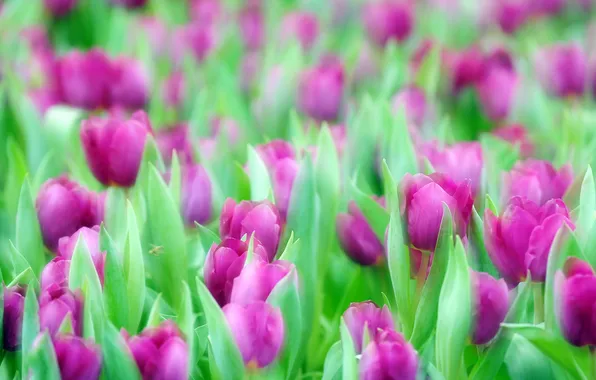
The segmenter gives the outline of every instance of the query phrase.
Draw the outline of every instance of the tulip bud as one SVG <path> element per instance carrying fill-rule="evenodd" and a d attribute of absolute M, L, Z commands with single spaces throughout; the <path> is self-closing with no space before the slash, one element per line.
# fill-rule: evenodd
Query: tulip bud
<path fill-rule="evenodd" d="M 330 58 L 325 60 L 318 65 L 303 72 L 301 76 L 298 88 L 298 108 L 304 113 L 316 120 L 321 121 L 332 121 L 338 118 L 344 90 L 344 69 L 341 63 L 335 59 Z"/>
<path fill-rule="evenodd" d="M 94 228 L 83 227 L 70 236 L 61 238 L 58 245 L 58 252 L 60 256 L 68 260 L 71 260 L 79 238 L 81 239 L 81 243 L 84 243 L 87 247 L 101 283 L 103 284 L 104 276 L 104 269 L 106 254 L 100 251 L 99 242 L 99 227 L 95 226 Z"/>
<path fill-rule="evenodd" d="M 111 95 L 111 104 L 134 110 L 143 108 L 149 102 L 150 78 L 141 63 L 129 58 L 119 58 L 113 62 L 113 78 L 110 85 Z"/>
<path fill-rule="evenodd" d="M 86 379 L 93 380 L 98 379 L 101 372 L 102 361 L 101 350 L 98 346 L 89 341 L 83 339 L 76 336 L 57 335 L 52 339 L 55 353 L 62 380 L 73 380 Z"/>
<path fill-rule="evenodd" d="M 238 239 L 230 238 L 226 238 L 218 245 L 213 245 L 207 255 L 204 266 L 204 281 L 207 287 L 220 306 L 223 306 L 230 301 L 234 280 L 239 276 L 244 266 L 248 249 L 248 242 L 244 242 Z M 267 253 L 264 247 L 255 239 L 253 241 L 253 248 L 255 259 L 264 261 L 268 260 Z"/>
<path fill-rule="evenodd" d="M 243 305 L 231 303 L 225 306 L 223 310 L 229 326 L 246 366 L 250 368 L 264 368 L 274 361 L 281 351 L 284 341 L 284 323 L 280 309 L 263 302 L 256 302 L 247 305 Z"/>
<path fill-rule="evenodd" d="M 507 118 L 514 103 L 518 82 L 518 76 L 514 71 L 498 67 L 490 67 L 477 85 L 477 89 L 480 102 L 485 114 L 492 120 L 497 121 L 503 120 Z"/>
<path fill-rule="evenodd" d="M 396 111 L 403 107 L 408 123 L 411 123 L 419 127 L 424 125 L 425 120 L 428 118 L 430 109 L 427 105 L 426 96 L 423 90 L 415 86 L 410 86 L 401 90 L 393 99 L 393 109 Z"/>
<path fill-rule="evenodd" d="M 571 220 L 565 203 L 559 199 L 553 199 L 540 207 L 533 201 L 519 197 L 512 197 L 503 214 L 497 218 L 489 209 L 485 211 L 484 228 L 484 234 L 487 251 L 496 268 L 510 286 L 515 286 L 524 279 L 529 269 L 533 281 L 544 282 L 546 275 L 546 267 L 551 246 L 557 232 L 565 224 L 572 229 L 576 228 Z"/>
<path fill-rule="evenodd" d="M 129 348 L 140 371 L 143 379 L 155 379 L 184 380 L 188 379 L 188 375 L 189 348 L 176 324 L 169 320 L 162 323 L 160 326 L 146 329 L 139 335 L 127 339 Z"/>
<path fill-rule="evenodd" d="M 361 353 L 363 348 L 362 346 L 364 335 L 364 327 L 366 326 L 370 338 L 374 339 L 380 331 L 385 329 L 394 330 L 394 323 L 390 312 L 386 305 L 380 308 L 370 301 L 357 303 L 351 303 L 349 307 L 344 313 L 343 318 L 346 325 L 351 334 L 352 340 L 355 346 L 356 353 Z"/>
<path fill-rule="evenodd" d="M 414 349 L 404 338 L 402 334 L 390 329 L 391 330 L 380 330 L 376 337 L 363 351 L 359 366 L 359 380 L 366 380 L 389 379 L 414 380 L 417 378 L 418 364 L 418 355 Z"/>
<path fill-rule="evenodd" d="M 383 245 L 356 204 L 352 200 L 348 207 L 348 213 L 339 213 L 336 220 L 337 226 L 337 232 L 340 244 L 342 248 L 350 258 L 361 265 L 367 266 L 372 265 L 377 265 L 384 262 L 385 252 Z M 377 199 L 377 202 L 384 203 L 383 199 Z"/>
<path fill-rule="evenodd" d="M 535 67 L 538 78 L 545 89 L 551 94 L 562 98 L 572 96 L 582 96 L 584 92 L 586 83 L 588 66 L 586 57 L 581 47 L 577 44 L 558 44 L 545 48 L 536 55 L 535 60 Z"/>
<path fill-rule="evenodd" d="M 43 290 L 54 284 L 58 285 L 60 287 L 68 287 L 68 282 L 70 266 L 70 260 L 65 258 L 61 256 L 57 256 L 48 263 L 44 268 L 41 274 L 40 283 L 42 291 Z"/>
<path fill-rule="evenodd" d="M 493 134 L 501 139 L 506 141 L 510 143 L 515 146 L 518 146 L 520 154 L 524 157 L 528 157 L 532 155 L 534 151 L 534 147 L 530 138 L 527 131 L 523 125 L 519 124 L 513 124 L 507 126 L 501 127 L 493 131 Z"/>
<path fill-rule="evenodd" d="M 186 90 L 185 79 L 182 72 L 173 72 L 164 81 L 162 90 L 163 94 L 163 101 L 167 106 L 175 108 L 180 107 L 183 105 Z"/>
<path fill-rule="evenodd" d="M 195 222 L 201 224 L 206 224 L 211 219 L 212 211 L 212 194 L 210 178 L 204 168 L 198 164 L 183 166 L 182 173 L 181 193 L 182 191 L 181 208 L 183 219 L 186 225 L 190 226 L 194 226 Z"/>
<path fill-rule="evenodd" d="M 181 163 L 187 164 L 193 162 L 193 149 L 190 137 L 188 125 L 184 123 L 166 129 L 162 129 L 156 132 L 155 139 L 163 159 L 165 163 L 169 165 L 175 150 Z"/>
<path fill-rule="evenodd" d="M 571 165 L 564 166 L 557 171 L 550 162 L 540 160 L 530 159 L 525 161 L 517 163 L 510 172 L 504 174 L 502 195 L 505 201 L 515 196 L 524 197 L 540 205 L 551 199 L 562 198 L 573 181 L 573 175 Z"/>
<path fill-rule="evenodd" d="M 40 326 L 42 331 L 48 328 L 50 336 L 54 336 L 58 331 L 66 316 L 70 313 L 73 329 L 76 335 L 81 336 L 82 332 L 83 314 L 83 300 L 79 291 L 73 293 L 68 288 L 62 287 L 56 284 L 52 284 L 41 292 L 39 304 L 39 310 Z"/>
<path fill-rule="evenodd" d="M 494 16 L 502 31 L 508 34 L 512 34 L 525 24 L 531 14 L 530 8 L 527 1 L 511 0 L 498 0 L 493 2 L 495 7 L 488 7 L 489 17 Z"/>
<path fill-rule="evenodd" d="M 131 9 L 144 7 L 147 2 L 147 0 L 111 0 L 113 4 L 125 7 Z"/>
<path fill-rule="evenodd" d="M 509 306 L 508 287 L 504 279 L 496 280 L 490 274 L 471 271 L 475 307 L 473 312 L 474 328 L 472 338 L 473 343 L 477 345 L 485 344 L 494 338 L 506 316 Z"/>
<path fill-rule="evenodd" d="M 77 4 L 79 0 L 44 0 L 44 5 L 46 9 L 50 12 L 52 16 L 57 17 L 61 17 L 66 15 L 71 12 L 71 11 Z"/>
<path fill-rule="evenodd" d="M 274 140 L 268 143 L 259 145 L 254 148 L 267 167 L 272 167 L 279 161 L 287 158 L 295 160 L 296 156 L 294 148 L 290 142 L 283 140 Z"/>
<path fill-rule="evenodd" d="M 247 50 L 252 51 L 259 50 L 263 45 L 265 37 L 265 30 L 264 19 L 261 7 L 257 2 L 250 2 L 240 12 L 238 21 L 241 32 L 241 37 Z"/>
<path fill-rule="evenodd" d="M 26 292 L 26 288 L 19 286 L 15 286 L 8 288 L 4 287 L 3 320 L 2 334 L 3 338 L 3 349 L 9 351 L 15 351 L 19 348 L 21 340 L 21 334 L 24 304 L 24 299 Z"/>
<path fill-rule="evenodd" d="M 93 117 L 83 121 L 80 134 L 86 158 L 91 170 L 98 181 L 105 185 L 114 185 L 126 187 L 134 186 L 140 165 L 145 145 L 146 136 L 151 133 L 151 128 L 146 115 L 143 111 L 138 111 L 127 121 L 115 118 L 101 119 Z"/>
<path fill-rule="evenodd" d="M 296 160 L 288 158 L 286 158 L 277 162 L 273 168 L 273 171 L 271 177 L 273 190 L 276 206 L 278 207 L 280 215 L 283 220 L 286 220 L 289 208 L 293 185 L 300 168 L 300 166 Z"/>
<path fill-rule="evenodd" d="M 291 263 L 283 260 L 279 260 L 269 263 L 261 259 L 257 259 L 244 267 L 234 281 L 230 298 L 230 303 L 245 304 L 260 301 L 266 301 L 272 291 L 275 287 L 295 266 Z"/>
<path fill-rule="evenodd" d="M 394 40 L 398 42 L 404 42 L 410 35 L 414 25 L 414 9 L 408 2 L 404 2 L 389 0 L 378 1 L 370 2 L 365 5 L 363 12 L 363 20 L 365 28 L 369 38 L 379 46 L 385 46 L 390 40 Z"/>
<path fill-rule="evenodd" d="M 282 21 L 281 26 L 281 37 L 284 42 L 292 38 L 294 38 L 299 41 L 304 50 L 310 50 L 316 41 L 319 33 L 319 26 L 317 18 L 315 14 L 303 11 L 304 12 L 295 12 L 287 14 Z"/>
<path fill-rule="evenodd" d="M 434 251 L 442 221 L 443 213 L 443 202 L 448 206 L 454 221 L 455 230 L 461 237 L 465 236 L 473 205 L 473 199 L 469 180 L 458 184 L 448 177 L 438 172 L 429 176 L 418 174 L 414 176 L 407 174 L 402 181 L 401 187 L 403 192 L 402 212 L 406 217 L 408 224 L 407 228 L 411 246 L 421 250 Z"/>
<path fill-rule="evenodd" d="M 103 216 L 102 198 L 90 192 L 64 176 L 45 181 L 37 196 L 36 203 L 37 214 L 44 242 L 47 247 L 54 252 L 57 248 L 59 239 L 65 236 L 70 236 L 82 227 L 90 227 L 101 223 Z"/>
<path fill-rule="evenodd" d="M 452 91 L 456 94 L 468 86 L 472 86 L 479 82 L 482 79 L 485 72 L 485 58 L 481 50 L 477 47 L 473 46 L 465 50 L 458 52 L 447 53 L 445 58 L 447 67 L 450 74 Z"/>
<path fill-rule="evenodd" d="M 254 232 L 254 236 L 265 247 L 268 254 L 269 261 L 273 260 L 277 252 L 278 247 L 282 231 L 281 218 L 278 209 L 274 205 L 267 201 L 255 202 L 247 201 L 243 201 L 238 204 L 232 199 L 228 198 L 224 204 L 220 219 L 220 234 L 223 239 L 229 237 L 240 239 L 246 234 L 249 238 Z"/>

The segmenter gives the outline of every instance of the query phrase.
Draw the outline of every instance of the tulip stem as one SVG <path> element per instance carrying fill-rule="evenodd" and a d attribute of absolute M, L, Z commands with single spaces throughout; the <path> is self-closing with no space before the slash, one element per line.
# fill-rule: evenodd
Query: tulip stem
<path fill-rule="evenodd" d="M 534 324 L 539 324 L 544 322 L 544 303 L 543 294 L 542 283 L 532 283 L 534 299 Z"/>
<path fill-rule="evenodd" d="M 420 266 L 416 275 L 416 280 L 417 298 L 419 298 L 425 283 L 428 264 L 430 256 L 431 255 L 426 252 L 422 252 Z"/>

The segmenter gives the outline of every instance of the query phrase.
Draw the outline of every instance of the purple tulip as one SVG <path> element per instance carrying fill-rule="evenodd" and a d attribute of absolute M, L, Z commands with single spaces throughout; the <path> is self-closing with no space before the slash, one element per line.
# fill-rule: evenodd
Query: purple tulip
<path fill-rule="evenodd" d="M 265 37 L 265 22 L 261 6 L 258 1 L 249 1 L 240 12 L 238 21 L 241 33 L 241 37 L 247 50 L 251 51 L 260 50 L 264 43 Z"/>
<path fill-rule="evenodd" d="M 359 380 L 366 380 L 390 379 L 411 380 L 417 379 L 418 365 L 418 356 L 415 350 L 404 338 L 402 334 L 392 330 L 380 330 L 374 340 L 364 349 L 359 365 Z"/>
<path fill-rule="evenodd" d="M 140 166 L 145 144 L 146 136 L 151 133 L 151 126 L 144 111 L 137 111 L 128 121 L 117 118 L 102 119 L 93 117 L 83 121 L 80 133 L 85 154 L 91 170 L 98 181 L 105 185 L 115 185 L 125 187 L 130 187 L 134 185 Z"/>
<path fill-rule="evenodd" d="M 62 176 L 45 182 L 38 193 L 36 203 L 37 214 L 44 242 L 47 247 L 54 252 L 57 248 L 59 239 L 65 236 L 70 236 L 82 227 L 89 227 L 100 224 L 103 219 L 102 198 L 80 186 L 66 177 Z"/>
<path fill-rule="evenodd" d="M 61 17 L 66 15 L 71 12 L 74 7 L 78 4 L 78 0 L 44 0 L 44 5 L 46 9 L 50 12 L 52 16 L 57 17 Z"/>
<path fill-rule="evenodd" d="M 268 143 L 259 145 L 254 148 L 267 167 L 273 167 L 277 162 L 287 158 L 290 159 L 296 159 L 296 154 L 293 146 L 290 142 L 283 140 L 274 140 Z"/>
<path fill-rule="evenodd" d="M 48 263 L 44 268 L 41 274 L 40 282 L 42 291 L 47 288 L 53 284 L 55 284 L 61 287 L 68 287 L 68 282 L 70 266 L 70 260 L 65 258 L 61 256 L 57 256 Z"/>
<path fill-rule="evenodd" d="M 55 353 L 62 380 L 78 380 L 82 379 L 93 380 L 99 379 L 101 371 L 102 361 L 101 351 L 100 347 L 91 342 L 75 336 L 58 335 L 52 338 Z"/>
<path fill-rule="evenodd" d="M 186 225 L 193 226 L 195 222 L 201 224 L 206 224 L 211 219 L 212 213 L 212 192 L 210 179 L 204 168 L 198 164 L 184 166 L 182 170 L 182 183 L 181 185 L 182 197 L 181 201 L 182 215 Z"/>
<path fill-rule="evenodd" d="M 79 290 L 74 293 L 67 288 L 61 287 L 57 284 L 52 284 L 41 292 L 39 304 L 39 310 L 40 326 L 42 331 L 48 329 L 51 336 L 56 334 L 67 315 L 70 314 L 73 328 L 76 335 L 81 336 L 82 332 L 83 316 L 83 300 Z"/>
<path fill-rule="evenodd" d="M 374 265 L 378 265 L 384 262 L 385 256 L 385 252 L 383 244 L 378 238 L 366 219 L 354 201 L 350 201 L 348 208 L 348 213 L 342 213 L 338 214 L 336 222 L 337 233 L 341 247 L 352 260 L 361 265 L 367 266 Z M 377 202 L 381 203 L 383 199 L 378 199 Z"/>
<path fill-rule="evenodd" d="M 99 241 L 99 226 L 92 228 L 82 227 L 72 235 L 68 237 L 64 237 L 59 240 L 58 247 L 58 252 L 60 256 L 67 260 L 71 260 L 79 238 L 84 242 L 88 249 L 92 260 L 96 269 L 101 284 L 103 284 L 104 278 L 104 269 L 106 257 L 105 252 L 100 252 Z"/>
<path fill-rule="evenodd" d="M 529 0 L 529 6 L 531 10 L 534 15 L 540 15 L 553 16 L 558 14 L 562 12 L 566 6 L 567 0 Z"/>
<path fill-rule="evenodd" d="M 363 11 L 363 23 L 369 38 L 379 46 L 385 46 L 389 41 L 394 40 L 398 42 L 403 42 L 408 38 L 412 31 L 414 24 L 414 8 L 407 2 L 388 0 L 370 2 L 365 5 Z"/>
<path fill-rule="evenodd" d="M 186 164 L 192 163 L 194 160 L 193 148 L 190 136 L 190 132 L 187 123 L 181 123 L 170 128 L 158 130 L 155 135 L 156 142 L 165 163 L 169 165 L 171 162 L 174 150 L 176 152 L 181 163 Z"/>
<path fill-rule="evenodd" d="M 467 87 L 476 85 L 483 77 L 485 73 L 486 60 L 481 50 L 477 46 L 473 46 L 462 51 L 450 52 L 445 52 L 445 59 L 447 68 L 451 78 L 451 83 L 452 91 L 456 94 Z"/>
<path fill-rule="evenodd" d="M 394 111 L 398 111 L 403 106 L 408 122 L 413 124 L 419 127 L 422 126 L 429 116 L 430 108 L 426 100 L 426 96 L 423 90 L 415 86 L 410 86 L 403 89 L 394 97 L 392 102 Z"/>
<path fill-rule="evenodd" d="M 201 62 L 213 51 L 216 46 L 216 32 L 213 26 L 195 22 L 182 28 L 182 35 L 178 34 L 182 39 L 182 43 L 184 47 L 184 52 L 188 51 L 193 54 L 196 59 Z M 184 56 L 182 55 L 174 58 L 176 62 L 182 62 Z"/>
<path fill-rule="evenodd" d="M 207 255 L 204 266 L 204 281 L 207 287 L 220 306 L 223 306 L 230 302 L 234 280 L 239 276 L 244 267 L 246 256 L 248 249 L 248 242 L 244 242 L 238 239 L 230 238 L 226 238 L 218 245 L 213 244 Z M 253 248 L 255 260 L 267 261 L 268 257 L 265 248 L 255 239 L 253 242 L 254 248 Z"/>
<path fill-rule="evenodd" d="M 139 61 L 123 57 L 113 61 L 113 78 L 110 85 L 111 97 L 111 104 L 134 110 L 143 108 L 149 102 L 150 80 L 148 74 Z"/>
<path fill-rule="evenodd" d="M 421 148 L 421 154 L 427 158 L 435 170 L 439 172 L 444 173 L 456 182 L 470 181 L 472 193 L 476 194 L 480 188 L 483 165 L 482 145 L 477 142 L 461 142 L 450 146 L 440 147 L 436 141 L 424 144 Z"/>
<path fill-rule="evenodd" d="M 275 287 L 294 267 L 292 263 L 282 260 L 278 260 L 271 263 L 258 259 L 245 266 L 234 280 L 230 298 L 230 303 L 241 304 L 246 304 L 259 301 L 266 301 L 268 297 Z"/>
<path fill-rule="evenodd" d="M 490 67 L 485 74 L 476 87 L 478 92 L 479 99 L 484 112 L 491 120 L 498 121 L 506 119 L 509 114 L 514 102 L 518 85 L 518 76 L 514 71 L 499 67 Z"/>
<path fill-rule="evenodd" d="M 19 286 L 13 286 L 9 288 L 4 287 L 3 320 L 2 334 L 3 338 L 3 349 L 9 351 L 15 351 L 19 348 L 21 340 L 21 333 L 24 305 L 24 300 L 26 292 L 26 288 Z"/>
<path fill-rule="evenodd" d="M 249 368 L 264 368 L 274 361 L 281 351 L 284 341 L 284 323 L 281 312 L 279 309 L 263 302 L 257 302 L 246 305 L 243 305 L 231 303 L 225 306 L 223 310 L 230 328 L 245 364 Z"/>
<path fill-rule="evenodd" d="M 299 163 L 295 160 L 290 158 L 284 158 L 286 159 L 279 160 L 272 169 L 271 177 L 275 203 L 279 210 L 280 215 L 283 220 L 286 220 L 290 204 L 290 202 L 294 181 L 299 171 L 300 167 Z"/>
<path fill-rule="evenodd" d="M 140 8 L 145 6 L 147 2 L 147 0 L 111 0 L 112 3 L 116 5 L 122 6 L 131 9 Z"/>
<path fill-rule="evenodd" d="M 417 174 L 413 176 L 407 173 L 402 182 L 401 187 L 404 195 L 402 205 L 402 213 L 407 218 L 408 225 L 407 229 L 411 245 L 419 250 L 434 251 L 437 241 L 443 215 L 443 203 L 447 204 L 454 220 L 455 231 L 461 236 L 465 236 L 473 205 L 473 198 L 469 180 L 457 183 L 445 175 L 439 173 L 435 173 L 428 176 Z"/>
<path fill-rule="evenodd" d="M 143 379 L 155 379 L 184 380 L 188 379 L 189 348 L 176 324 L 172 321 L 168 320 L 161 323 L 158 327 L 148 328 L 137 336 L 129 337 L 125 335 L 127 339 L 128 346 L 141 373 Z"/>
<path fill-rule="evenodd" d="M 588 66 L 587 59 L 585 54 L 581 47 L 577 44 L 569 43 L 571 44 L 559 44 L 550 46 L 540 51 L 535 58 L 535 67 L 538 78 L 545 89 L 551 94 L 562 98 L 573 96 L 582 96 L 586 87 Z"/>
<path fill-rule="evenodd" d="M 57 80 L 61 96 L 66 103 L 73 106 L 93 110 L 99 108 L 107 108 L 110 104 L 110 96 L 113 71 L 112 64 L 108 56 L 101 50 L 96 48 L 87 52 L 73 51 L 60 58 L 57 64 Z"/>
<path fill-rule="evenodd" d="M 314 45 L 319 34 L 319 24 L 316 15 L 312 13 L 304 11 L 298 11 L 287 14 L 281 22 L 281 38 L 285 41 L 294 38 L 299 41 L 304 50 L 310 50 Z"/>
<path fill-rule="evenodd" d="M 190 8 L 190 12 L 192 20 L 195 20 L 203 23 L 210 24 L 216 23 L 221 16 L 223 12 L 223 6 L 219 0 L 191 0 Z"/>
<path fill-rule="evenodd" d="M 525 24 L 531 14 L 527 1 L 511 0 L 498 0 L 493 2 L 494 7 L 488 10 L 490 16 L 494 16 L 502 31 L 508 34 L 512 34 Z"/>
<path fill-rule="evenodd" d="M 278 247 L 282 231 L 281 218 L 278 209 L 274 205 L 267 201 L 255 202 L 243 201 L 238 204 L 232 199 L 228 198 L 224 204 L 220 219 L 220 234 L 223 239 L 229 237 L 240 239 L 246 234 L 249 238 L 253 232 L 255 236 L 267 250 L 269 261 L 272 261 L 276 254 Z"/>
<path fill-rule="evenodd" d="M 374 339 L 381 330 L 392 330 L 395 328 L 391 314 L 386 305 L 380 308 L 370 301 L 365 302 L 351 303 L 349 307 L 344 313 L 343 318 L 347 327 L 350 332 L 355 347 L 356 353 L 361 353 L 363 348 L 362 346 L 364 335 L 364 327 L 366 325 L 370 339 Z"/>
<path fill-rule="evenodd" d="M 345 77 L 343 65 L 337 59 L 331 58 L 323 60 L 320 64 L 303 72 L 301 76 L 298 88 L 298 108 L 304 113 L 316 120 L 321 121 L 332 121 L 338 118 L 343 97 Z"/>
<path fill-rule="evenodd" d="M 497 218 L 489 209 L 485 211 L 484 228 L 484 235 L 488 254 L 498 270 L 509 285 L 514 286 L 525 279 L 528 269 L 533 281 L 541 282 L 545 280 L 547 260 L 552 243 L 558 230 L 565 224 L 572 229 L 576 228 L 571 220 L 565 203 L 559 199 L 553 199 L 540 206 L 530 200 L 519 197 L 512 197 L 503 214 Z"/>
<path fill-rule="evenodd" d="M 573 173 L 570 165 L 564 166 L 557 171 L 550 162 L 546 161 L 531 159 L 517 163 L 510 172 L 504 174 L 503 183 L 503 199 L 507 200 L 512 197 L 517 196 L 526 198 L 540 205 L 543 204 L 551 199 L 562 198 L 565 193 L 573 181 Z"/>
<path fill-rule="evenodd" d="M 477 345 L 486 344 L 495 337 L 508 311 L 509 305 L 508 287 L 504 279 L 497 280 L 488 274 L 471 271 L 475 307 L 473 312 L 474 328 L 472 336 L 473 343 Z"/>
<path fill-rule="evenodd" d="M 528 157 L 533 155 L 534 150 L 534 146 L 528 134 L 527 129 L 523 125 L 519 124 L 513 124 L 511 125 L 503 126 L 493 131 L 493 134 L 501 139 L 506 141 L 510 143 L 515 146 L 518 146 L 520 154 L 524 157 Z"/>
<path fill-rule="evenodd" d="M 173 72 L 164 81 L 162 90 L 163 92 L 163 100 L 166 105 L 170 107 L 177 108 L 182 106 L 184 101 L 185 94 L 186 88 L 184 76 L 182 72 Z"/>

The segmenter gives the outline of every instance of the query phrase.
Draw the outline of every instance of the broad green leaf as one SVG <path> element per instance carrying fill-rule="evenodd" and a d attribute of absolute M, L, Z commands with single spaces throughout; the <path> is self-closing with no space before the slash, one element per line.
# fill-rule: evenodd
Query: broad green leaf
<path fill-rule="evenodd" d="M 155 300 L 150 311 L 149 316 L 146 323 L 147 327 L 155 327 L 159 326 L 162 321 L 162 319 L 160 315 L 161 304 L 161 300 L 162 296 L 160 292 L 155 299 Z"/>
<path fill-rule="evenodd" d="M 273 193 L 272 190 L 271 180 L 269 176 L 268 170 L 265 164 L 259 155 L 253 147 L 249 146 L 248 149 L 248 160 L 247 165 L 251 191 L 251 200 L 255 201 L 259 201 L 271 198 Z"/>
<path fill-rule="evenodd" d="M 390 109 L 388 104 L 383 104 L 377 107 L 381 113 L 379 117 L 386 129 L 383 133 L 384 136 L 383 141 L 383 157 L 386 161 L 391 172 L 395 177 L 400 179 L 407 173 L 418 173 L 418 161 L 412 140 L 407 125 L 406 111 L 401 106 L 394 115 Z"/>
<path fill-rule="evenodd" d="M 102 226 L 100 233 L 100 243 L 101 251 L 106 252 L 104 275 L 104 287 L 103 291 L 106 314 L 111 322 L 118 328 L 122 328 L 127 326 L 129 320 L 128 316 L 129 310 L 127 292 L 122 290 L 126 289 L 126 283 L 120 256 L 117 252 L 115 245 L 104 226 Z"/>
<path fill-rule="evenodd" d="M 107 191 L 105 210 L 105 226 L 109 234 L 113 239 L 116 244 L 116 248 L 121 249 L 123 248 L 126 237 L 127 227 L 127 219 L 126 208 L 127 202 L 125 189 L 118 187 L 110 187 Z"/>
<path fill-rule="evenodd" d="M 31 268 L 29 267 L 28 267 L 14 278 L 8 285 L 5 286 L 9 287 L 14 286 L 20 284 L 29 284 L 30 281 L 35 278 Z"/>
<path fill-rule="evenodd" d="M 10 240 L 9 245 L 10 255 L 12 259 L 13 268 L 13 273 L 17 274 L 24 272 L 27 268 L 31 268 L 31 267 L 27 260 L 14 245 Z"/>
<path fill-rule="evenodd" d="M 40 331 L 39 310 L 38 301 L 33 288 L 29 287 L 27 290 L 24 302 L 23 321 L 21 335 L 21 352 L 28 353 L 32 351 L 34 341 Z M 28 355 L 23 355 L 21 373 L 28 373 L 29 363 Z"/>
<path fill-rule="evenodd" d="M 195 334 L 194 321 L 195 323 L 195 315 L 192 308 L 192 302 L 190 290 L 187 283 L 183 282 L 183 293 L 182 301 L 179 306 L 177 312 L 177 323 L 183 333 L 184 333 L 186 342 L 188 346 L 189 358 L 188 362 L 189 368 L 189 373 L 191 373 L 195 367 L 197 358 L 194 356 Z"/>
<path fill-rule="evenodd" d="M 39 275 L 45 263 L 44 247 L 40 228 L 35 207 L 29 185 L 29 180 L 25 178 L 21 191 L 18 208 L 16 222 L 16 247 L 24 256 L 36 275 Z"/>
<path fill-rule="evenodd" d="M 435 46 L 426 55 L 418 70 L 414 81 L 417 86 L 425 91 L 426 95 L 431 99 L 436 95 L 440 77 L 441 58 L 440 47 Z"/>
<path fill-rule="evenodd" d="M 177 152 L 174 152 L 172 156 L 170 172 L 169 187 L 172 197 L 177 207 L 180 207 L 180 203 L 182 180 L 182 175 L 180 163 Z"/>
<path fill-rule="evenodd" d="M 358 379 L 358 364 L 356 359 L 356 355 L 353 341 L 352 340 L 351 335 L 342 317 L 340 327 L 341 342 L 342 354 L 342 380 L 354 380 Z"/>
<path fill-rule="evenodd" d="M 124 259 L 123 268 L 124 278 L 126 282 L 126 296 L 128 303 L 128 314 L 127 330 L 132 334 L 138 330 L 145 300 L 145 267 L 136 215 L 130 202 L 126 203 L 128 231 L 124 251 Z"/>
<path fill-rule="evenodd" d="M 596 191 L 592 169 L 589 165 L 582 183 L 580 197 L 579 212 L 578 219 L 576 223 L 576 234 L 583 247 L 589 238 L 588 234 L 591 230 L 596 216 Z"/>
<path fill-rule="evenodd" d="M 49 333 L 45 331 L 36 343 L 36 345 L 31 352 L 27 351 L 28 353 L 29 370 L 31 371 L 31 378 L 34 379 L 61 380 L 61 376 L 53 346 Z"/>
<path fill-rule="evenodd" d="M 7 171 L 3 197 L 5 206 L 8 210 L 8 214 L 13 221 L 16 216 L 17 212 L 17 207 L 23 183 L 27 175 L 28 170 L 26 160 L 21 149 L 15 141 L 11 138 L 9 138 L 7 145 L 8 171 Z"/>
<path fill-rule="evenodd" d="M 322 380 L 340 380 L 342 377 L 342 364 L 343 358 L 342 343 L 339 341 L 332 345 L 327 354 L 324 365 Z"/>
<path fill-rule="evenodd" d="M 488 273 L 495 277 L 499 277 L 498 273 L 487 252 L 484 240 L 484 225 L 482 220 L 475 207 L 473 207 L 472 214 L 472 218 L 470 228 L 471 233 L 470 236 L 476 255 L 477 263 L 478 268 L 474 268 L 478 271 Z"/>
<path fill-rule="evenodd" d="M 141 378 L 139 371 L 125 342 L 122 336 L 113 325 L 106 321 L 104 329 L 104 334 L 101 346 L 103 359 L 102 371 L 105 377 L 111 379 L 119 378 L 132 380 Z"/>

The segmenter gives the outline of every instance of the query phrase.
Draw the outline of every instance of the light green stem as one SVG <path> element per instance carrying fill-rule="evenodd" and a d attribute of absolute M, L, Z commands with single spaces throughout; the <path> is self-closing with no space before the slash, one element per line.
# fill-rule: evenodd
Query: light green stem
<path fill-rule="evenodd" d="M 534 324 L 539 324 L 544 322 L 544 300 L 543 289 L 542 283 L 532 283 L 534 299 Z"/>

